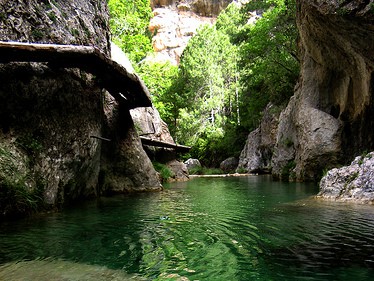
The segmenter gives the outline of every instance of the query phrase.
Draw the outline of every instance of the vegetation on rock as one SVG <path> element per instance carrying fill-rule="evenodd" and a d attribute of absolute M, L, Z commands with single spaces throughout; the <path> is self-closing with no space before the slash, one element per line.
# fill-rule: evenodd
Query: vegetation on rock
<path fill-rule="evenodd" d="M 130 59 L 135 62 L 138 62 L 144 58 L 147 54 L 147 53 L 152 51 L 151 40 L 151 35 L 148 29 L 149 21 L 152 15 L 152 12 L 150 4 L 150 0 L 109 0 L 108 4 L 110 12 L 110 26 L 112 33 L 112 40 L 128 54 Z"/>
<path fill-rule="evenodd" d="M 2 217 L 19 216 L 35 212 L 43 206 L 43 199 L 44 185 L 40 176 L 34 176 L 28 165 L 33 163 L 32 156 L 24 156 L 22 152 L 14 149 L 11 145 L 7 145 L 4 143 L 0 144 L 0 220 Z"/>

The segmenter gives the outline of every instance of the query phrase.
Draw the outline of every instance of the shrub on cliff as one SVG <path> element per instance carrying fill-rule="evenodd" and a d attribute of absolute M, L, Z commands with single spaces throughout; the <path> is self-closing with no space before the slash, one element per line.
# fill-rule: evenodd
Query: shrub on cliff
<path fill-rule="evenodd" d="M 152 11 L 150 5 L 149 0 L 109 0 L 108 4 L 111 16 L 110 21 L 110 26 L 112 33 L 112 39 L 116 45 L 126 52 L 132 62 L 138 62 L 146 56 L 148 52 L 152 52 L 151 35 L 148 29 L 149 21 L 152 15 Z"/>

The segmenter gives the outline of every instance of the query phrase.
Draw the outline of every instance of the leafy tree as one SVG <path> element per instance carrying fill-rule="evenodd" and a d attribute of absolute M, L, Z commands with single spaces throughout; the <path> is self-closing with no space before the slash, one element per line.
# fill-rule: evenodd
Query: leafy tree
<path fill-rule="evenodd" d="M 152 96 L 152 100 L 154 105 L 158 110 L 162 119 L 167 123 L 172 134 L 175 134 L 175 124 L 180 106 L 181 100 L 178 95 L 177 91 L 173 85 L 178 78 L 178 67 L 167 61 L 163 62 L 158 62 L 147 59 L 147 60 L 141 62 L 138 67 L 138 72 L 149 89 Z"/>
<path fill-rule="evenodd" d="M 179 68 L 167 63 L 157 63 L 142 59 L 152 50 L 148 26 L 151 13 L 149 0 L 109 0 L 109 6 L 112 14 L 111 25 L 114 41 L 128 53 L 131 61 L 139 63 L 136 69 L 149 88 L 155 105 L 160 112 L 161 116 L 168 124 L 171 132 L 176 141 L 193 146 L 191 156 L 199 158 L 205 165 L 214 166 L 228 156 L 238 156 L 244 144 L 246 135 L 257 126 L 264 108 L 270 102 L 280 106 L 286 104 L 293 91 L 293 87 L 298 76 L 299 69 L 296 53 L 295 0 L 253 0 L 241 7 L 234 3 L 228 6 L 218 17 L 215 26 L 203 26 L 189 42 L 182 56 Z M 253 24 L 248 24 L 248 18 L 255 12 L 261 17 Z"/>
<path fill-rule="evenodd" d="M 194 146 L 194 154 L 198 156 L 202 161 L 206 160 L 207 165 L 218 161 L 219 152 L 215 149 L 225 136 L 225 126 L 232 120 L 238 120 L 236 108 L 237 102 L 236 96 L 237 82 L 237 47 L 230 42 L 230 37 L 225 33 L 219 30 L 214 26 L 210 26 L 206 25 L 199 29 L 198 33 L 191 39 L 183 54 L 180 64 L 180 74 L 177 82 L 180 92 L 178 93 L 181 98 L 183 107 L 180 108 L 176 124 L 178 129 L 176 132 L 176 139 L 183 143 Z"/>
<path fill-rule="evenodd" d="M 299 62 L 296 53 L 296 46 L 297 32 L 295 22 L 295 5 L 294 1 L 272 0 L 266 1 L 251 1 L 243 11 L 247 13 L 250 9 L 257 8 L 262 8 L 263 12 L 262 17 L 255 24 L 247 26 L 241 36 L 242 41 L 240 49 L 241 83 L 242 88 L 241 101 L 241 110 L 243 114 L 243 118 L 246 122 L 245 126 L 252 129 L 256 126 L 262 111 L 267 103 L 271 102 L 280 106 L 286 104 L 293 93 L 293 88 L 296 82 L 299 71 Z"/>
<path fill-rule="evenodd" d="M 152 15 L 152 11 L 150 5 L 150 0 L 109 0 L 108 4 L 111 16 L 110 21 L 110 26 L 112 34 L 112 39 L 120 48 L 126 52 L 132 62 L 138 62 L 144 58 L 149 52 L 152 52 L 151 35 L 148 29 L 150 19 Z"/>
<path fill-rule="evenodd" d="M 197 35 L 191 39 L 181 58 L 180 73 L 178 80 L 179 90 L 178 94 L 182 101 L 179 109 L 176 124 L 176 136 L 179 141 L 193 146 L 192 155 L 198 158 L 207 165 L 216 165 L 227 156 L 238 155 L 244 144 L 246 134 L 257 126 L 264 108 L 270 102 L 280 106 L 286 103 L 293 92 L 293 87 L 298 76 L 298 62 L 296 54 L 296 43 L 295 10 L 294 1 L 274 0 L 251 1 L 241 9 L 235 4 L 229 5 L 227 9 L 220 14 L 217 20 L 216 25 L 212 27 L 206 26 L 200 29 Z M 262 16 L 253 24 L 247 24 L 248 16 L 255 11 Z"/>

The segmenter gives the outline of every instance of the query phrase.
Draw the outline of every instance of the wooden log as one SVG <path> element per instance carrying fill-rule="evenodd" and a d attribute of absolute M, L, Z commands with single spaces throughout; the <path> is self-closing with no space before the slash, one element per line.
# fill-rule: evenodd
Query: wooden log
<path fill-rule="evenodd" d="M 0 63 L 19 62 L 48 62 L 52 67 L 75 68 L 79 68 L 97 76 L 99 85 L 106 89 L 118 102 L 123 103 L 130 109 L 138 107 L 146 107 L 152 105 L 150 95 L 147 88 L 137 75 L 130 73 L 122 66 L 109 58 L 102 52 L 95 47 L 87 46 L 69 45 L 47 44 L 24 43 L 16 42 L 4 42 L 0 41 Z"/>
<path fill-rule="evenodd" d="M 143 145 L 155 146 L 156 147 L 169 148 L 174 149 L 179 152 L 188 152 L 191 148 L 192 147 L 165 142 L 155 140 L 141 136 L 140 135 L 140 139 Z"/>

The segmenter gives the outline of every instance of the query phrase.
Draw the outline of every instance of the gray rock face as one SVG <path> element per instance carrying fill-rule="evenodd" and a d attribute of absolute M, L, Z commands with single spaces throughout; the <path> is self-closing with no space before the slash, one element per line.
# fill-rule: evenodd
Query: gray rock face
<path fill-rule="evenodd" d="M 195 168 L 197 167 L 201 167 L 201 164 L 199 160 L 197 159 L 193 159 L 191 158 L 187 160 L 184 163 L 186 166 L 189 172 L 190 171 Z"/>
<path fill-rule="evenodd" d="M 206 1 L 204 0 L 185 0 L 181 1 L 169 0 L 152 0 L 151 3 L 154 15 L 150 22 L 149 29 L 153 35 L 152 42 L 153 48 L 157 56 L 147 58 L 153 61 L 169 61 L 175 65 L 179 64 L 180 58 L 190 38 L 196 34 L 198 28 L 204 24 L 213 24 L 220 11 L 227 7 L 231 0 Z"/>
<path fill-rule="evenodd" d="M 188 181 L 189 179 L 189 175 L 188 171 L 187 166 L 183 163 L 174 159 L 175 160 L 170 161 L 167 163 L 166 164 L 173 174 L 173 176 L 167 180 L 170 182 L 179 182 Z"/>
<path fill-rule="evenodd" d="M 86 45 L 95 46 L 108 55 L 110 54 L 109 29 L 109 14 L 105 0 L 92 1 L 86 0 L 59 0 L 49 1 L 27 0 L 5 0 L 0 3 L 1 10 L 0 25 L 0 40 L 7 41 L 30 42 L 81 45 Z"/>
<path fill-rule="evenodd" d="M 220 163 L 220 169 L 224 171 L 225 173 L 229 173 L 235 171 L 238 166 L 238 159 L 235 157 L 229 157 Z"/>
<path fill-rule="evenodd" d="M 170 133 L 167 125 L 161 118 L 159 113 L 156 108 L 152 107 L 143 107 L 130 110 L 131 115 L 139 135 L 156 140 L 170 143 L 175 144 L 175 143 Z"/>
<path fill-rule="evenodd" d="M 0 76 L 2 80 L 0 84 L 0 126 L 2 139 L 9 144 L 7 152 L 21 151 L 25 158 L 25 164 L 29 171 L 25 178 L 35 179 L 30 181 L 30 191 L 41 187 L 44 191 L 44 200 L 46 204 L 52 205 L 61 204 L 81 197 L 95 196 L 100 163 L 101 141 L 90 136 L 101 136 L 102 122 L 102 109 L 100 101 L 101 89 L 96 86 L 90 75 L 74 70 L 53 70 L 42 64 L 9 64 L 0 66 Z M 41 184 L 37 185 L 38 180 Z"/>
<path fill-rule="evenodd" d="M 241 172 L 243 169 L 245 172 L 260 173 L 266 173 L 270 172 L 271 168 L 271 164 L 273 148 L 275 144 L 276 140 L 276 135 L 278 123 L 278 114 L 272 112 L 273 105 L 268 105 L 264 113 L 260 126 L 249 134 L 247 139 L 246 144 L 240 155 L 237 170 L 237 172 Z"/>
<path fill-rule="evenodd" d="M 54 206 L 84 197 L 97 195 L 98 176 L 100 167 L 101 141 L 90 136 L 101 136 L 102 118 L 101 90 L 96 84 L 93 76 L 76 69 L 64 69 L 52 68 L 40 63 L 12 63 L 0 65 L 0 125 L 3 142 L 8 144 L 7 149 L 9 153 L 20 152 L 24 157 L 28 175 L 22 176 L 21 183 L 31 191 L 43 192 L 44 203 Z M 6 41 L 93 45 L 109 55 L 109 31 L 107 6 L 105 1 L 64 1 L 42 2 L 33 0 L 29 1 L 18 0 L 16 1 L 2 1 L 1 5 L 2 15 L 0 19 L 0 39 Z M 9 178 L 4 177 L 0 180 L 7 182 Z"/>
<path fill-rule="evenodd" d="M 336 168 L 329 171 L 326 176 L 323 177 L 320 183 L 320 191 L 317 197 L 333 200 L 358 202 L 363 203 L 374 203 L 374 152 L 369 153 L 369 154 L 357 157 L 355 159 L 350 166 L 346 166 L 338 169 Z"/>
<path fill-rule="evenodd" d="M 40 63 L 9 63 L 0 65 L 0 185 L 20 185 L 28 192 L 36 192 L 43 197 L 44 204 L 56 206 L 84 197 L 95 196 L 112 188 L 116 190 L 149 190 L 160 189 L 160 183 L 151 163 L 143 150 L 127 109 L 117 110 L 122 114 L 116 114 L 109 110 L 105 112 L 112 117 L 112 123 L 122 125 L 115 127 L 117 131 L 103 123 L 104 107 L 110 108 L 112 100 L 106 99 L 103 103 L 103 91 L 98 85 L 95 77 L 79 69 L 67 69 Z M 18 0 L 14 1 L 1 1 L 0 32 L 0 40 L 11 41 L 48 43 L 94 45 L 110 57 L 109 26 L 109 16 L 105 0 L 29 1 Z M 100 173 L 101 161 L 111 158 L 101 152 L 109 152 L 108 146 L 113 145 L 113 151 L 118 152 L 113 166 L 103 165 L 115 171 L 112 182 L 122 182 L 111 185 L 103 180 L 108 178 L 104 176 L 105 170 Z M 13 167 L 16 175 L 9 174 L 6 170 L 9 165 Z M 113 142 L 106 142 L 96 137 L 111 137 Z M 17 159 L 17 164 L 11 159 Z M 3 215 L 5 210 L 0 210 Z"/>
<path fill-rule="evenodd" d="M 273 175 L 280 178 L 285 169 L 291 170 L 291 178 L 298 180 L 315 180 L 319 178 L 323 169 L 332 167 L 339 163 L 345 162 L 354 155 L 365 149 L 373 150 L 374 146 L 374 138 L 373 133 L 374 121 L 372 117 L 374 112 L 373 88 L 374 49 L 368 46 L 374 46 L 373 20 L 374 16 L 372 9 L 373 1 L 313 1 L 299 0 L 298 5 L 297 23 L 300 33 L 301 57 L 301 75 L 293 97 L 282 114 L 280 120 L 273 160 Z"/>
<path fill-rule="evenodd" d="M 143 148 L 135 128 L 130 114 L 127 108 L 121 108 L 111 96 L 106 95 L 107 102 L 105 110 L 106 124 L 104 130 L 104 135 L 112 140 L 103 144 L 102 162 L 101 171 L 101 193 L 116 193 L 140 191 L 161 190 L 161 186 L 158 175 Z"/>

